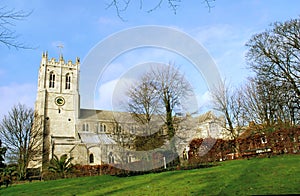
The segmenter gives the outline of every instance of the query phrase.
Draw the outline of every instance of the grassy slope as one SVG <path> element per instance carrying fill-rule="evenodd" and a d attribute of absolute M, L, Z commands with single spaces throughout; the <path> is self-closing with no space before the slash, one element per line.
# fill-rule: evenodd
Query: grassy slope
<path fill-rule="evenodd" d="M 300 155 L 288 155 L 269 158 L 259 159 L 227 161 L 222 163 L 216 167 L 196 170 L 167 172 L 156 174 L 150 174 L 141 176 L 127 177 L 122 178 L 111 176 L 100 176 L 79 178 L 23 184 L 1 189 L 0 195 L 98 195 L 196 195 L 213 195 L 220 194 L 224 195 L 251 194 L 265 194 L 300 193 Z"/>

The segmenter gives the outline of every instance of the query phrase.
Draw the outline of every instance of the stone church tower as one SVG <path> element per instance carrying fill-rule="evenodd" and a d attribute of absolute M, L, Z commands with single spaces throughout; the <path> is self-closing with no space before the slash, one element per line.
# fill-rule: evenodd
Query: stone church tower
<path fill-rule="evenodd" d="M 42 54 L 42 58 L 39 70 L 38 85 L 37 96 L 35 106 L 36 113 L 41 118 L 42 122 L 43 140 L 41 148 L 42 154 L 42 163 L 48 163 L 55 153 L 58 157 L 59 156 L 70 150 L 74 145 L 76 138 L 75 128 L 79 113 L 79 78 L 80 62 L 78 57 L 74 63 L 71 61 L 65 61 L 61 54 L 58 60 L 53 58 L 49 59 L 47 52 Z"/>

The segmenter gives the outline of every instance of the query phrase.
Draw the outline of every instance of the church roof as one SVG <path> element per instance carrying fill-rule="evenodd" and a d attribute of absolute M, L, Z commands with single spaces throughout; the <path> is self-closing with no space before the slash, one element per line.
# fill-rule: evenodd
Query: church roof
<path fill-rule="evenodd" d="M 201 123 L 205 123 L 211 121 L 218 121 L 222 122 L 224 121 L 223 117 L 219 116 L 219 117 L 214 114 L 214 112 L 210 111 L 207 112 L 199 116 L 198 117 L 198 123 L 203 124 Z"/>
<path fill-rule="evenodd" d="M 80 109 L 80 114 L 79 119 L 98 119 L 99 116 L 101 116 L 101 119 L 112 120 L 113 118 L 113 113 L 112 111 L 100 110 L 84 109 Z"/>
<path fill-rule="evenodd" d="M 102 144 L 109 145 L 116 144 L 116 143 L 112 138 L 108 137 L 108 135 L 104 133 L 99 134 L 87 132 L 80 132 L 79 135 L 82 142 L 82 143 L 89 144 Z"/>
<path fill-rule="evenodd" d="M 96 121 L 100 119 L 103 121 L 109 121 L 111 122 L 116 121 L 121 122 L 134 123 L 134 121 L 131 116 L 130 113 L 126 112 L 120 112 L 104 110 L 100 110 L 84 109 L 80 109 L 80 113 L 79 120 L 96 120 Z"/>

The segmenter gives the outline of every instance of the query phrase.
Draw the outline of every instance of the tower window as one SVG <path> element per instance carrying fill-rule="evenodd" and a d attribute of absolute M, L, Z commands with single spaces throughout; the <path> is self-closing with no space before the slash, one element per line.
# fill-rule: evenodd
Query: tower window
<path fill-rule="evenodd" d="M 54 88 L 55 84 L 55 74 L 52 72 L 50 72 L 49 84 L 49 88 Z"/>
<path fill-rule="evenodd" d="M 66 74 L 66 80 L 65 85 L 65 89 L 72 89 L 70 88 L 71 86 L 71 76 L 68 72 L 68 74 Z"/>

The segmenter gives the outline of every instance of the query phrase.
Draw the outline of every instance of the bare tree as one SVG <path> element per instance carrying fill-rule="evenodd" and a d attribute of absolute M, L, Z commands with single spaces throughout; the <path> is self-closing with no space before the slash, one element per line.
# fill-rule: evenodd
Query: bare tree
<path fill-rule="evenodd" d="M 152 77 L 151 79 L 149 75 L 143 75 L 139 81 L 138 85 L 133 85 L 128 89 L 127 94 L 128 98 L 129 98 L 128 102 L 127 111 L 130 112 L 134 119 L 138 122 L 142 124 L 149 124 L 151 120 L 153 115 L 157 112 L 158 107 L 159 99 L 158 93 L 153 82 Z"/>
<path fill-rule="evenodd" d="M 168 6 L 171 11 L 175 14 L 176 14 L 179 7 L 182 2 L 181 0 L 158 0 L 153 3 L 152 6 L 148 7 L 149 8 L 144 8 L 144 0 L 141 0 L 137 2 L 139 4 L 139 8 L 140 10 L 144 10 L 144 9 L 149 13 L 154 11 L 162 7 L 163 6 Z M 117 15 L 121 20 L 125 21 L 122 15 L 122 13 L 126 11 L 128 8 L 130 4 L 132 4 L 137 3 L 130 0 L 112 0 L 108 3 L 107 8 L 107 9 L 111 8 L 115 9 Z M 216 0 L 205 0 L 201 3 L 205 4 L 205 5 L 209 11 L 214 7 L 212 3 Z"/>
<path fill-rule="evenodd" d="M 184 111 L 185 106 L 184 103 L 192 93 L 192 87 L 185 78 L 175 66 L 171 64 L 165 65 L 153 66 L 151 70 L 145 73 L 138 82 L 134 86 L 130 88 L 127 94 L 129 99 L 128 109 L 139 123 L 145 123 L 157 125 L 157 121 L 159 120 L 163 122 L 162 126 L 153 126 L 156 130 L 151 132 L 150 137 L 157 137 L 156 132 L 160 130 L 166 130 L 167 137 L 170 141 L 170 149 L 173 153 L 177 151 L 175 145 L 173 138 L 176 132 L 177 124 L 179 122 L 177 119 L 175 110 L 179 108 Z M 149 141 L 154 141 L 148 138 Z M 161 142 L 156 139 L 155 141 Z"/>
<path fill-rule="evenodd" d="M 12 27 L 15 26 L 15 22 L 18 21 L 22 20 L 28 17 L 31 13 L 32 12 L 25 12 L 21 10 L 19 11 L 14 10 L 16 9 L 8 9 L 5 7 L 0 7 L 0 42 L 9 48 L 22 49 L 28 49 L 32 48 L 25 45 L 25 44 L 19 41 L 18 40 L 18 36 L 14 30 L 12 30 Z"/>
<path fill-rule="evenodd" d="M 186 77 L 180 73 L 179 68 L 176 68 L 173 64 L 169 64 L 166 66 L 162 66 L 154 68 L 149 72 L 149 77 L 154 79 L 155 82 L 153 82 L 154 87 L 158 93 L 160 104 L 163 111 L 157 111 L 158 113 L 161 112 L 164 116 L 164 121 L 166 125 L 169 138 L 170 140 L 175 134 L 175 129 L 174 125 L 175 121 L 174 116 L 175 118 L 175 109 L 182 108 L 182 110 L 186 110 L 184 102 L 190 96 L 192 92 L 192 88 L 188 81 L 184 78 Z"/>
<path fill-rule="evenodd" d="M 8 115 L 5 115 L 1 122 L 0 127 L 0 136 L 2 141 L 4 145 L 8 151 L 8 158 L 10 162 L 14 162 L 18 164 L 18 174 L 20 179 L 26 178 L 26 170 L 30 161 L 32 161 L 36 156 L 41 155 L 42 135 L 40 124 L 34 122 L 35 114 L 32 108 L 28 108 L 24 105 L 19 104 L 12 107 L 11 111 L 9 111 Z"/>
<path fill-rule="evenodd" d="M 251 121 L 255 123 L 256 124 L 263 124 L 266 120 L 266 112 L 267 107 L 264 102 L 263 99 L 264 96 L 260 94 L 261 92 L 254 78 L 249 78 L 248 82 L 246 84 L 243 88 L 244 95 L 243 102 L 243 107 L 247 115 L 246 115 L 249 122 Z"/>
<path fill-rule="evenodd" d="M 273 24 L 273 29 L 264 32 L 253 36 L 247 44 L 245 45 L 249 47 L 249 50 L 246 56 L 251 69 L 255 71 L 259 76 L 264 76 L 266 79 L 275 80 L 282 83 L 286 83 L 290 84 L 290 88 L 294 91 L 294 95 L 300 98 L 300 70 L 299 66 L 300 60 L 299 53 L 300 55 L 300 19 L 295 19 L 282 23 L 277 22 Z"/>
<path fill-rule="evenodd" d="M 234 141 L 234 149 L 236 153 L 240 153 L 239 144 L 237 140 L 243 130 L 244 125 L 246 124 L 245 117 L 245 112 L 243 109 L 242 105 L 243 97 L 242 90 L 240 89 L 236 89 L 234 90 L 224 79 L 212 92 L 212 98 L 213 108 L 217 111 L 223 114 L 225 119 L 224 125 L 223 127 L 226 131 L 224 134 Z"/>
<path fill-rule="evenodd" d="M 300 90 L 300 70 L 299 66 L 300 60 L 299 56 L 300 52 L 300 18 L 294 19 L 284 22 L 277 22 L 273 24 L 271 29 L 253 36 L 246 45 L 249 49 L 246 56 L 249 66 L 255 72 L 258 79 L 258 84 L 260 88 L 269 87 L 264 92 L 267 98 L 273 99 L 272 104 L 268 107 L 273 107 L 268 114 L 271 120 L 279 115 L 283 119 L 288 118 L 294 124 L 300 121 L 299 116 L 300 106 L 299 108 Z M 276 99 L 272 96 L 279 94 Z"/>
<path fill-rule="evenodd" d="M 297 103 L 297 99 L 289 89 L 286 83 L 278 84 L 276 80 L 271 80 L 255 77 L 249 79 L 248 83 L 245 85 L 243 90 L 244 94 L 243 103 L 243 107 L 247 114 L 247 118 L 249 122 L 253 122 L 262 126 L 265 128 L 273 127 L 281 123 L 288 125 L 289 124 L 296 124 L 297 118 L 299 118 L 295 104 Z"/>

